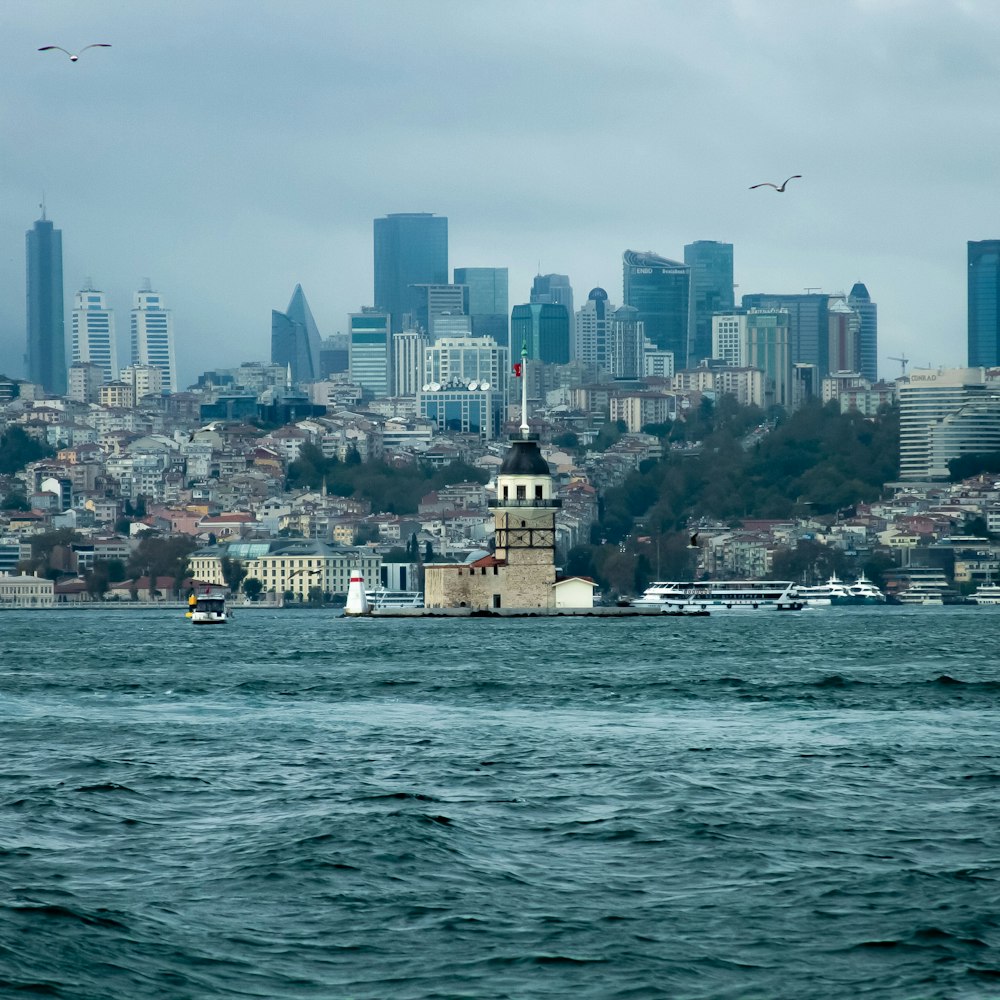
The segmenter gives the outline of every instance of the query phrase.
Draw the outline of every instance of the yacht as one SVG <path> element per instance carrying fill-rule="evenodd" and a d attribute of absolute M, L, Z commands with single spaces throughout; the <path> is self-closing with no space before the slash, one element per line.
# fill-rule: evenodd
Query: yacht
<path fill-rule="evenodd" d="M 862 573 L 855 582 L 847 587 L 846 597 L 838 597 L 833 603 L 838 605 L 842 604 L 855 605 L 886 604 L 886 595 Z"/>
<path fill-rule="evenodd" d="M 197 625 L 212 624 L 224 624 L 230 619 L 226 607 L 227 588 L 200 584 L 188 598 L 189 608 L 185 616 L 190 618 L 192 623 Z"/>
<path fill-rule="evenodd" d="M 779 610 L 784 611 L 799 611 L 804 605 L 792 581 L 713 581 L 657 582 L 650 585 L 641 596 L 631 602 L 631 606 L 644 608 L 657 607 L 666 612 L 684 612 L 707 611 L 714 614 L 735 611 Z"/>
<path fill-rule="evenodd" d="M 983 583 L 970 596 L 969 600 L 978 605 L 996 605 L 1000 604 L 1000 584 L 990 583 Z"/>
<path fill-rule="evenodd" d="M 797 586 L 797 596 L 808 606 L 825 606 L 837 603 L 846 603 L 844 599 L 848 597 L 848 586 L 833 573 L 825 584 L 814 586 Z"/>

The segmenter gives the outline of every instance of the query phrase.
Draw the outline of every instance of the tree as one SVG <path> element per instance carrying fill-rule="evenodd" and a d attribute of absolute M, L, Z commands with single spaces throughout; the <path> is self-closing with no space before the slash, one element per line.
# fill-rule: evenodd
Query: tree
<path fill-rule="evenodd" d="M 220 570 L 224 580 L 231 593 L 235 595 L 238 591 L 241 584 L 247 576 L 247 571 L 242 562 L 238 559 L 223 556 L 220 560 Z"/>
<path fill-rule="evenodd" d="M 295 592 L 289 589 L 283 592 L 283 599 L 286 604 L 290 603 L 295 601 L 296 597 Z"/>
<path fill-rule="evenodd" d="M 433 548 L 430 540 L 425 543 L 424 562 L 432 562 L 434 558 Z"/>
<path fill-rule="evenodd" d="M 263 589 L 263 583 L 258 579 L 254 577 L 248 577 L 243 582 L 242 587 L 244 593 L 251 602 L 256 602 Z"/>
<path fill-rule="evenodd" d="M 29 463 L 55 455 L 54 449 L 36 440 L 18 426 L 9 426 L 0 436 L 0 475 L 7 475 L 22 471 Z"/>
<path fill-rule="evenodd" d="M 27 511 L 31 509 L 25 494 L 21 491 L 12 489 L 6 496 L 3 505 L 4 509 L 10 511 Z"/>
<path fill-rule="evenodd" d="M 161 537 L 154 534 L 145 534 L 128 560 L 126 571 L 129 578 L 148 574 L 152 577 L 168 576 L 178 582 L 188 575 L 188 557 L 198 546 L 194 538 L 184 535 Z"/>
<path fill-rule="evenodd" d="M 324 596 L 322 588 L 314 585 L 309 588 L 307 597 L 308 603 L 312 606 L 317 607 L 322 605 L 324 598 Z"/>

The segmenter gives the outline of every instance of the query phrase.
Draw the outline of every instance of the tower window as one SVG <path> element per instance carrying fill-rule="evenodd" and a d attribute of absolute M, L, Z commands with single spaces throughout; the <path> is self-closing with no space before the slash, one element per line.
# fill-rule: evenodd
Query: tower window
<path fill-rule="evenodd" d="M 543 499 L 543 489 L 542 485 L 535 485 L 535 499 Z"/>
<path fill-rule="evenodd" d="M 523 484 L 519 484 L 516 488 L 517 493 L 516 497 L 518 500 L 522 500 L 526 499 L 526 486 Z"/>

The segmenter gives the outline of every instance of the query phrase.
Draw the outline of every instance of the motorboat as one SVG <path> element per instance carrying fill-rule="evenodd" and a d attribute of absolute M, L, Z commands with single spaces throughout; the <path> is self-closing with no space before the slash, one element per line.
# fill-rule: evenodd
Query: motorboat
<path fill-rule="evenodd" d="M 657 607 L 666 612 L 686 612 L 707 611 L 712 614 L 733 611 L 794 611 L 801 610 L 804 604 L 793 581 L 712 581 L 656 582 L 650 585 L 640 597 L 631 601 L 631 606 L 642 608 Z"/>
<path fill-rule="evenodd" d="M 886 604 L 886 595 L 862 573 L 855 582 L 847 587 L 846 597 L 839 597 L 832 602 L 835 604 L 861 605 Z"/>
<path fill-rule="evenodd" d="M 901 605 L 943 606 L 943 594 L 941 588 L 933 584 L 921 582 L 914 582 L 910 587 L 898 593 L 895 598 Z"/>
<path fill-rule="evenodd" d="M 226 607 L 226 600 L 227 592 L 226 588 L 216 586 L 199 584 L 188 599 L 189 607 L 187 614 L 193 624 L 201 625 L 210 624 L 223 624 L 228 621 L 230 616 Z"/>
<path fill-rule="evenodd" d="M 374 610 L 389 608 L 420 608 L 424 607 L 423 593 L 415 591 L 395 591 L 381 588 L 379 589 L 366 591 L 366 597 L 369 607 Z"/>

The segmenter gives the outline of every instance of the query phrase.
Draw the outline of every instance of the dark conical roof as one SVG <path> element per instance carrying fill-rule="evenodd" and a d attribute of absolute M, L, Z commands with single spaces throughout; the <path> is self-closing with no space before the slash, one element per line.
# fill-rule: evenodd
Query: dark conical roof
<path fill-rule="evenodd" d="M 849 298 L 867 301 L 870 300 L 870 296 L 865 284 L 858 282 L 853 285 Z"/>
<path fill-rule="evenodd" d="M 527 440 L 514 440 L 506 456 L 500 469 L 500 475 L 508 475 L 547 476 L 551 474 L 548 464 L 540 452 L 536 441 Z"/>

